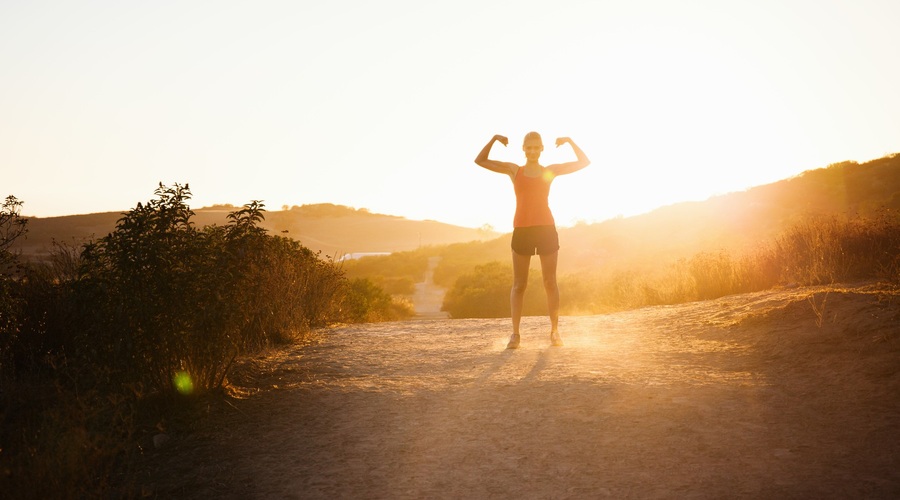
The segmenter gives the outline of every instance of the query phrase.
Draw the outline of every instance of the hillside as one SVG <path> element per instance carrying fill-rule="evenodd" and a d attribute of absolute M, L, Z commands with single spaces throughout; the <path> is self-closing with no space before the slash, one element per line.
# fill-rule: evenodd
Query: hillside
<path fill-rule="evenodd" d="M 497 237 L 494 233 L 427 220 L 423 221 L 411 220 L 401 217 L 371 213 L 365 210 L 330 204 L 296 206 L 288 210 L 266 212 L 266 220 L 260 225 L 274 234 L 279 234 L 296 239 L 305 246 L 326 256 L 336 256 L 357 252 L 391 252 L 413 250 L 422 246 L 439 245 Z M 17 241 L 14 248 L 29 256 L 44 256 L 51 248 L 53 240 L 66 243 L 79 242 L 102 237 L 114 229 L 117 221 L 121 216 L 120 211 L 94 214 L 41 218 L 29 217 L 27 238 Z M 236 210 L 235 206 L 224 205 L 197 209 L 193 222 L 200 227 L 214 224 L 223 225 L 229 212 Z"/>
<path fill-rule="evenodd" d="M 663 207 L 643 215 L 572 228 L 561 232 L 561 237 L 574 251 L 572 267 L 591 266 L 598 258 L 638 260 L 676 259 L 702 251 L 727 250 L 741 252 L 778 237 L 790 225 L 810 216 L 856 215 L 875 216 L 891 211 L 896 215 L 900 209 L 900 155 L 893 155 L 864 163 L 844 162 L 805 172 L 795 177 L 742 191 L 713 197 L 705 201 L 681 203 Z"/>
<path fill-rule="evenodd" d="M 560 229 L 561 257 L 560 274 L 575 273 L 598 268 L 623 267 L 638 269 L 689 257 L 699 252 L 733 251 L 738 253 L 756 248 L 759 244 L 771 241 L 796 222 L 810 216 L 860 215 L 897 217 L 900 212 L 900 153 L 864 163 L 844 162 L 805 172 L 795 177 L 737 192 L 716 196 L 704 201 L 673 204 L 640 215 Z M 445 252 L 445 264 L 464 262 L 470 267 L 478 263 L 496 260 L 506 262 L 509 257 L 508 234 L 494 241 L 456 245 Z"/>

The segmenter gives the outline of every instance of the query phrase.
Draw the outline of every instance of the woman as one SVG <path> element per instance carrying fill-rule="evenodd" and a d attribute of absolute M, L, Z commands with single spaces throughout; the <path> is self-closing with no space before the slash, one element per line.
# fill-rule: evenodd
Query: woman
<path fill-rule="evenodd" d="M 497 141 L 507 147 L 508 141 L 505 136 L 495 135 L 475 158 L 475 163 L 486 169 L 509 176 L 513 183 L 517 202 L 514 220 L 514 230 L 511 244 L 514 276 L 510 297 L 513 332 L 507 346 L 508 350 L 518 348 L 520 341 L 520 324 L 531 256 L 537 253 L 540 257 L 543 283 L 546 292 L 551 328 L 550 338 L 552 346 L 563 346 L 562 341 L 558 332 L 559 294 L 556 275 L 559 244 L 555 223 L 548 202 L 550 185 L 556 176 L 573 173 L 589 165 L 590 161 L 579 147 L 568 136 L 556 139 L 557 148 L 568 142 L 576 155 L 576 160 L 571 162 L 542 166 L 539 161 L 543 148 L 541 137 L 537 132 L 530 132 L 524 137 L 523 148 L 527 162 L 522 166 L 512 163 L 488 159 L 493 144 Z"/>

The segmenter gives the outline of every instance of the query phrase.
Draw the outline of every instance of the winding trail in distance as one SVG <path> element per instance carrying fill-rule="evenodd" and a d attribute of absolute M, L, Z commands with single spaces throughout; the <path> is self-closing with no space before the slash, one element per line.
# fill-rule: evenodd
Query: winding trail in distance
<path fill-rule="evenodd" d="M 445 290 L 441 287 L 437 286 L 434 281 L 434 272 L 441 259 L 439 256 L 433 256 L 428 258 L 428 266 L 424 276 L 423 281 L 415 284 L 415 290 L 412 299 L 416 316 L 420 318 L 448 318 L 447 313 L 441 311 Z"/>

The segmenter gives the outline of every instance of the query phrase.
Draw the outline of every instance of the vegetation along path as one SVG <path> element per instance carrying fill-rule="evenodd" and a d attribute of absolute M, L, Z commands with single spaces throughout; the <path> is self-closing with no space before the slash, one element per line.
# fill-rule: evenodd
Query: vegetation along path
<path fill-rule="evenodd" d="M 565 348 L 549 348 L 546 318 L 525 318 L 521 349 L 505 350 L 509 319 L 473 320 L 422 319 L 406 322 L 346 326 L 326 331 L 317 342 L 246 362 L 238 369 L 235 385 L 245 395 L 198 433 L 173 437 L 166 446 L 151 452 L 142 474 L 145 494 L 162 497 L 305 498 L 823 498 L 898 497 L 900 486 L 900 291 L 872 284 L 843 288 L 799 288 L 727 297 L 712 301 L 650 308 L 607 315 L 562 318 Z"/>

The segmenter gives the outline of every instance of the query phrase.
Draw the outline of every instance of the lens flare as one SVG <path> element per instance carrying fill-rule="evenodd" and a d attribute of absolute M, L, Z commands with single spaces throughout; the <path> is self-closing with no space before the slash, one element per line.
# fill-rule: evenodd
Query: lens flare
<path fill-rule="evenodd" d="M 178 371 L 173 378 L 173 382 L 176 389 L 180 394 L 185 395 L 190 395 L 193 391 L 193 383 L 191 378 L 188 372 L 184 371 Z"/>

